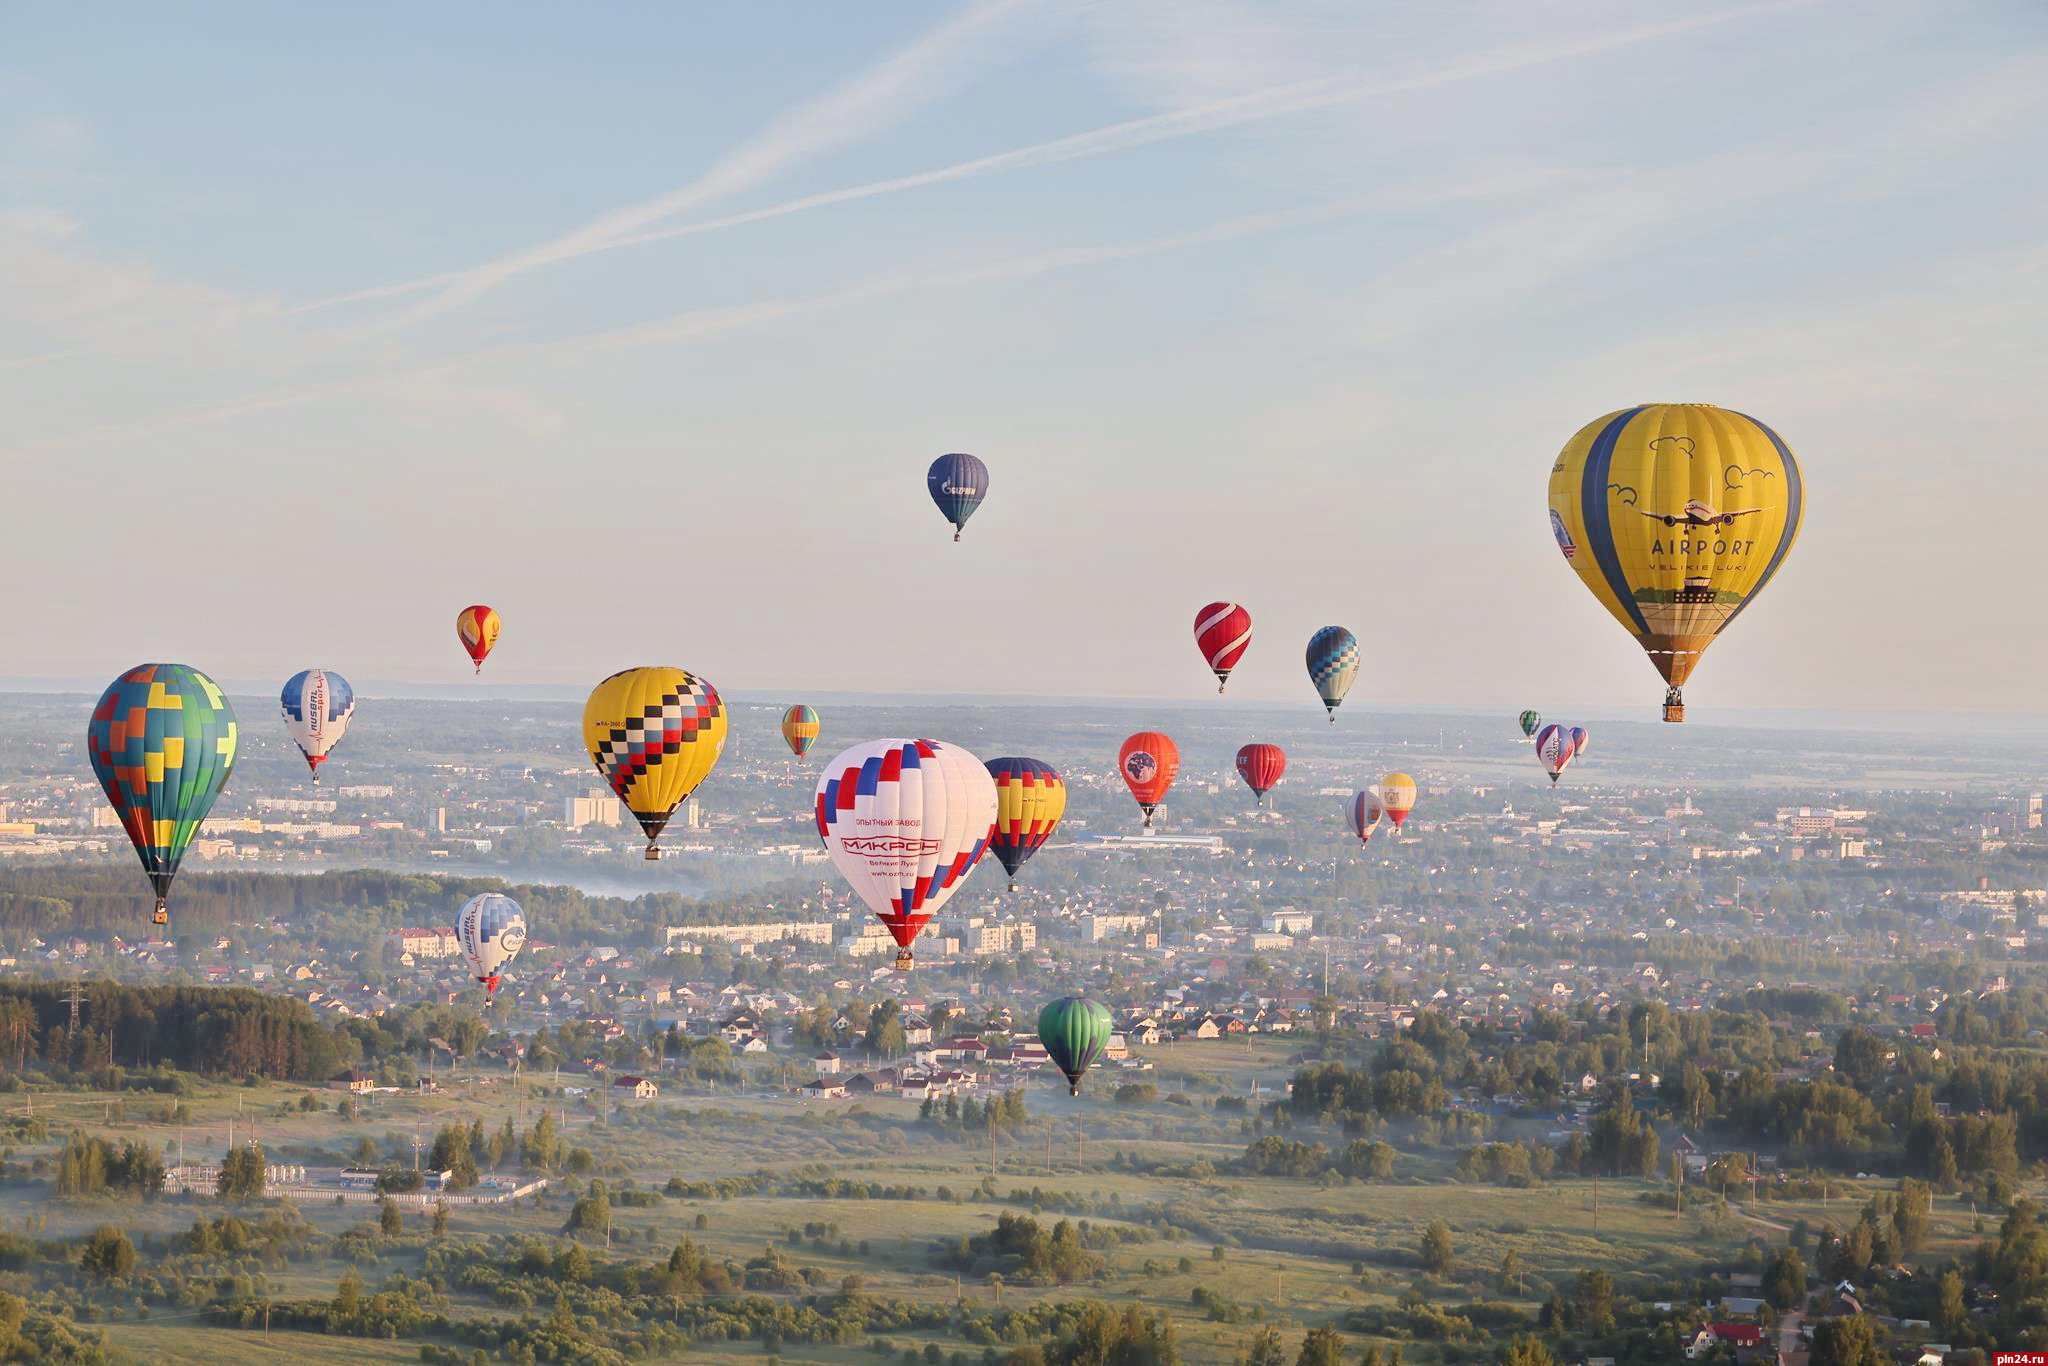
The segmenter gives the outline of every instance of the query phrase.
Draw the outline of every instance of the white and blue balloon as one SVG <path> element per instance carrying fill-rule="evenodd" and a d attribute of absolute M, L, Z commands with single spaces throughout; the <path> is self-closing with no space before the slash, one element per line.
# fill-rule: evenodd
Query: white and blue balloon
<path fill-rule="evenodd" d="M 345 732 L 356 702 L 349 681 L 334 671 L 312 669 L 299 672 L 286 682 L 281 693 L 281 710 L 288 734 L 298 745 L 306 759 L 316 784 L 319 780 L 319 767 Z"/>

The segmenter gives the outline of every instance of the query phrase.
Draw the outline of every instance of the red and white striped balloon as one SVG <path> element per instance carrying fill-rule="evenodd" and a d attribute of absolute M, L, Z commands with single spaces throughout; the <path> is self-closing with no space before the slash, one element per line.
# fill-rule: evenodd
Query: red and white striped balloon
<path fill-rule="evenodd" d="M 1235 602 L 1213 602 L 1201 609 L 1195 620 L 1194 632 L 1198 646 L 1219 683 L 1218 693 L 1223 692 L 1229 675 L 1243 655 L 1251 639 L 1252 625 L 1248 611 Z"/>

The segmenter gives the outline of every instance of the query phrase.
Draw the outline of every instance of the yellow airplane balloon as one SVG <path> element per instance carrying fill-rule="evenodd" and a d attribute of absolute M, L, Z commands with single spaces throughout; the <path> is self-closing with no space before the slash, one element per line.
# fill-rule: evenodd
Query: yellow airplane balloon
<path fill-rule="evenodd" d="M 1682 687 L 1708 646 L 1777 572 L 1796 540 L 1803 514 L 1803 483 L 1794 454 L 1770 427 L 1744 415 L 1706 404 L 1652 404 L 1617 411 L 1590 424 L 1573 436 L 1553 466 L 1549 486 L 1550 527 L 1563 555 L 1594 595 L 1635 637 L 1667 683 L 1664 720 L 1684 720 Z"/>
<path fill-rule="evenodd" d="M 648 836 L 646 859 L 659 859 L 658 836 L 675 811 L 703 781 L 720 758 L 729 722 L 717 690 L 707 681 L 675 667 L 641 667 L 605 678 L 591 693 L 583 713 L 583 733 L 594 764 Z"/>

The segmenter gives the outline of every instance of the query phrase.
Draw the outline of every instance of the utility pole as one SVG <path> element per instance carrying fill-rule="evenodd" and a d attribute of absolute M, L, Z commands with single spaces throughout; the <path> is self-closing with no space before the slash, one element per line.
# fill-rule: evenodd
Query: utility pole
<path fill-rule="evenodd" d="M 421 1170 L 420 1152 L 422 1145 L 419 1132 L 416 1128 L 412 1140 L 412 1145 L 414 1161 L 414 1171 L 417 1175 Z"/>
<path fill-rule="evenodd" d="M 69 1006 L 69 1015 L 68 1032 L 75 1035 L 80 1025 L 80 1010 L 85 998 L 82 986 L 79 982 L 73 982 L 64 998 Z"/>
<path fill-rule="evenodd" d="M 1593 1174 L 1592 1183 L 1592 1231 L 1597 1235 L 1599 1228 L 1599 1181 L 1597 1171 Z"/>

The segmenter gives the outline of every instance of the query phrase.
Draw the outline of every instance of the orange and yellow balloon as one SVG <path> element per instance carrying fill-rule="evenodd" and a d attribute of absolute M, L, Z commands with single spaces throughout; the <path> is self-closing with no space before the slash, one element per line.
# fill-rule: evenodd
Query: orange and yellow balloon
<path fill-rule="evenodd" d="M 1793 453 L 1774 431 L 1749 416 L 1705 404 L 1652 404 L 1613 412 L 1580 430 L 1553 465 L 1549 486 L 1551 531 L 1564 557 L 1600 602 L 1634 636 L 1667 683 L 1664 720 L 1683 721 L 1683 686 L 1705 650 L 1776 574 L 1796 540 L 1804 512 L 1802 476 Z"/>
<path fill-rule="evenodd" d="M 595 687 L 582 714 L 584 737 L 595 767 L 640 824 L 648 840 L 646 859 L 659 859 L 658 837 L 676 809 L 694 792 L 718 761 L 727 736 L 728 719 L 718 692 L 708 681 L 675 667 L 641 667 L 614 674 Z"/>
<path fill-rule="evenodd" d="M 461 610 L 458 614 L 456 625 L 459 641 L 474 663 L 476 672 L 480 674 L 482 664 L 494 647 L 500 633 L 501 623 L 497 612 L 487 605 L 472 605 Z"/>

